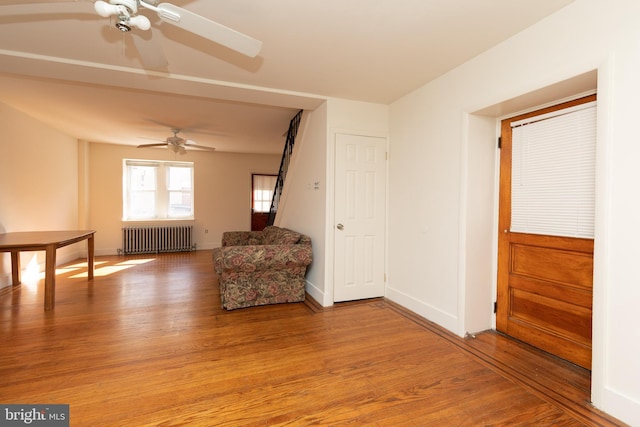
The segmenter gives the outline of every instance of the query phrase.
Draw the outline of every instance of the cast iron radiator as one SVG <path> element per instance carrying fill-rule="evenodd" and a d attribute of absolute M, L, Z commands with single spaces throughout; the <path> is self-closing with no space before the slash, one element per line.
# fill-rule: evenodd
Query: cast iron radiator
<path fill-rule="evenodd" d="M 189 225 L 181 225 L 177 226 L 150 226 L 128 227 L 122 228 L 122 232 L 123 244 L 121 252 L 124 254 L 140 254 L 189 251 L 195 250 L 196 246 L 192 239 L 192 234 L 193 226 Z"/>

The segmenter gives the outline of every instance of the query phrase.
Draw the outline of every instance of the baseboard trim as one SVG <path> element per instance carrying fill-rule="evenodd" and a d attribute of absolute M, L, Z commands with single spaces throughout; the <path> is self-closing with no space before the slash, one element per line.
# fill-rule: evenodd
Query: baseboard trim
<path fill-rule="evenodd" d="M 603 403 L 600 408 L 615 417 L 633 426 L 640 426 L 640 403 L 621 393 L 608 387 L 605 387 Z"/>
<path fill-rule="evenodd" d="M 325 306 L 325 305 L 321 303 L 324 302 L 325 295 L 323 291 L 322 291 L 312 283 L 307 280 L 306 283 L 305 287 L 306 293 L 310 296 L 317 302 Z"/>
<path fill-rule="evenodd" d="M 392 287 L 388 286 L 386 289 L 386 293 L 385 297 L 391 301 L 396 303 L 402 306 L 424 318 L 429 320 L 454 333 L 459 329 L 458 318 L 435 307 L 417 299 L 409 296 Z"/>

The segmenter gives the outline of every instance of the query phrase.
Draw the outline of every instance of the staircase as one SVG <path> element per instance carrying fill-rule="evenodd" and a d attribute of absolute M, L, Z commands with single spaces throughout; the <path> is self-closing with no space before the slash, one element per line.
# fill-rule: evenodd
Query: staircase
<path fill-rule="evenodd" d="M 303 110 L 300 110 L 291 120 L 288 131 L 279 171 L 274 191 L 268 218 L 267 225 L 273 225 L 274 223 L 278 207 L 289 165 L 291 157 Z"/>

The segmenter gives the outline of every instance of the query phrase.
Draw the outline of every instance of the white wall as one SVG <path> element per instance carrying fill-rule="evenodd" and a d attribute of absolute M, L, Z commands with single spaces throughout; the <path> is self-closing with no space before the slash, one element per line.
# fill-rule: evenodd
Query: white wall
<path fill-rule="evenodd" d="M 388 138 L 389 132 L 389 107 L 385 105 L 345 100 L 332 98 L 328 100 L 327 126 L 328 136 L 326 149 L 327 161 L 327 196 L 326 215 L 327 219 L 326 226 L 326 257 L 328 261 L 325 267 L 326 273 L 324 303 L 325 307 L 334 303 L 334 280 L 333 271 L 335 222 L 334 205 L 334 182 L 336 134 L 350 134 Z"/>
<path fill-rule="evenodd" d="M 34 119 L 0 102 L 0 127 L 3 135 L 0 141 L 0 232 L 6 232 L 65 229 L 69 230 L 78 229 L 78 195 L 77 140 L 49 127 Z M 26 268 L 33 265 L 37 269 L 44 266 L 44 252 L 23 252 L 21 256 L 21 267 Z M 0 288 L 11 284 L 11 272 L 10 255 L 0 253 Z M 83 249 L 82 244 L 78 244 L 59 249 L 57 257 L 62 262 L 77 258 Z"/>
<path fill-rule="evenodd" d="M 333 184 L 335 136 L 338 133 L 352 133 L 364 135 L 387 137 L 388 133 L 388 106 L 376 104 L 336 99 L 328 99 L 324 104 L 312 111 L 305 111 L 292 158 L 292 167 L 288 173 L 283 194 L 283 201 L 279 207 L 276 224 L 308 234 L 312 239 L 314 260 L 307 274 L 307 292 L 316 300 L 325 306 L 333 305 Z"/>
<path fill-rule="evenodd" d="M 194 191 L 195 202 L 194 241 L 199 249 L 209 249 L 220 246 L 223 231 L 242 230 L 249 230 L 251 226 L 251 173 L 277 174 L 281 155 L 239 154 L 216 152 L 204 152 L 193 150 L 184 155 L 177 155 L 165 148 L 153 149 L 140 149 L 130 146 L 96 143 L 90 143 L 89 148 L 89 223 L 91 228 L 97 230 L 95 242 L 96 255 L 116 254 L 122 243 L 121 236 L 122 220 L 122 168 L 123 158 L 191 161 L 195 162 Z"/>
<path fill-rule="evenodd" d="M 493 326 L 493 303 L 495 299 L 495 280 L 494 271 L 496 246 L 489 246 L 490 242 L 497 246 L 496 228 L 492 226 L 497 218 L 497 204 L 493 205 L 491 201 L 496 200 L 497 188 L 497 153 L 496 120 L 491 117 L 475 115 L 465 115 L 462 127 L 469 132 L 462 137 L 461 145 L 460 220 L 460 248 L 465 251 L 459 254 L 458 287 L 461 296 L 458 300 L 459 326 L 463 326 L 461 332 L 476 332 L 489 329 Z"/>
<path fill-rule="evenodd" d="M 302 117 L 278 210 L 274 224 L 300 232 L 309 236 L 312 240 L 313 260 L 307 271 L 306 279 L 307 283 L 306 288 L 308 293 L 319 302 L 323 301 L 325 290 L 325 243 L 324 232 L 326 219 L 325 212 L 327 188 L 326 165 L 326 121 L 327 107 L 325 103 L 313 111 L 305 111 Z"/>
<path fill-rule="evenodd" d="M 640 425 L 640 334 L 635 326 L 640 323 L 640 314 L 638 310 L 640 274 L 635 266 L 638 250 L 634 240 L 640 238 L 638 184 L 640 180 L 640 146 L 634 124 L 640 109 L 637 102 L 640 94 L 640 2 L 629 0 L 606 2 L 595 0 L 577 0 L 564 9 L 463 65 L 393 103 L 390 109 L 389 297 L 460 335 L 471 328 L 487 327 L 489 316 L 483 314 L 493 275 L 486 269 L 487 251 L 495 255 L 495 222 L 489 222 L 485 216 L 496 207 L 495 189 L 485 187 L 495 185 L 495 158 L 484 148 L 496 140 L 489 137 L 488 122 L 469 114 L 594 70 L 598 70 L 598 151 L 596 241 L 594 283 L 594 336 L 592 397 L 595 405 L 630 424 Z M 477 224 L 474 205 L 484 215 Z M 487 201 L 475 195 L 478 190 L 487 196 Z M 482 223 L 491 233 L 482 230 Z"/>
<path fill-rule="evenodd" d="M 609 142 L 600 152 L 607 162 L 600 174 L 599 192 L 598 196 L 604 218 L 600 221 L 595 250 L 596 262 L 597 298 L 594 302 L 594 316 L 599 316 L 594 328 L 594 341 L 598 343 L 598 362 L 602 367 L 594 381 L 601 387 L 595 390 L 594 401 L 600 407 L 634 426 L 640 426 L 640 332 L 637 327 L 640 323 L 640 274 L 637 264 L 640 257 L 640 250 L 636 240 L 640 238 L 640 203 L 638 188 L 640 181 L 640 147 L 637 127 L 640 93 L 640 27 L 637 22 L 640 15 L 640 4 L 634 2 L 634 8 L 627 11 L 632 26 L 625 26 L 623 30 L 624 40 L 612 55 L 608 76 L 610 80 L 605 83 L 610 91 L 605 107 L 609 107 L 610 123 L 603 127 L 601 137 Z"/>

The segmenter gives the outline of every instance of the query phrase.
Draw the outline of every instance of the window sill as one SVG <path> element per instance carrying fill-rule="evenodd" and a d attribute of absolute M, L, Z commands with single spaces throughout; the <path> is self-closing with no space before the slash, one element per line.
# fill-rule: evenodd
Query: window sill
<path fill-rule="evenodd" d="M 186 218 L 182 219 L 147 219 L 149 220 L 140 219 L 130 220 L 126 219 L 122 219 L 121 222 L 129 226 L 134 225 L 165 225 L 169 223 L 176 225 L 193 225 L 195 221 L 195 218 Z"/>

